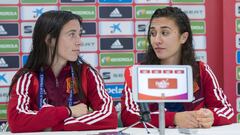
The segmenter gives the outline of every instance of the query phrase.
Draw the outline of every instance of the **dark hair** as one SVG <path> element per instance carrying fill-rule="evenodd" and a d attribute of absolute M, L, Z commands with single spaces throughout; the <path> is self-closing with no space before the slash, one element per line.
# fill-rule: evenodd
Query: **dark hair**
<path fill-rule="evenodd" d="M 152 21 L 155 18 L 165 17 L 173 20 L 179 29 L 179 33 L 182 34 L 185 32 L 188 32 L 188 38 L 182 47 L 181 58 L 180 64 L 183 65 L 190 65 L 193 69 L 193 76 L 194 80 L 198 81 L 199 71 L 198 64 L 196 63 L 192 40 L 193 40 L 192 32 L 190 22 L 188 16 L 180 9 L 176 7 L 166 7 L 164 8 L 160 8 L 155 11 L 151 17 L 148 31 L 147 40 L 149 45 L 147 51 L 145 55 L 145 59 L 142 63 L 142 64 L 146 64 L 148 65 L 153 64 L 155 65 L 160 64 L 160 60 L 156 55 L 152 47 L 150 37 L 150 29 Z"/>
<path fill-rule="evenodd" d="M 16 82 L 20 76 L 27 72 L 31 71 L 35 72 L 39 72 L 41 67 L 47 67 L 52 65 L 53 64 L 54 56 L 55 58 L 58 42 L 59 36 L 62 29 L 65 24 L 72 20 L 77 20 L 81 26 L 82 22 L 82 18 L 78 15 L 74 14 L 69 11 L 48 11 L 44 13 L 37 19 L 34 29 L 32 39 L 32 49 L 29 56 L 27 61 L 23 68 L 18 71 L 13 78 L 10 87 L 9 95 L 10 94 L 12 87 Z M 77 76 L 78 81 L 81 82 L 80 72 L 78 66 L 80 60 L 82 64 L 87 64 L 80 57 L 77 61 L 73 62 L 72 63 L 75 72 Z M 46 42 L 46 38 L 50 40 L 55 39 L 56 40 L 54 48 L 51 53 L 49 45 L 48 46 Z M 80 93 L 82 88 L 82 87 L 79 82 L 77 87 L 80 89 Z M 49 57 L 51 61 L 49 65 Z M 49 36 L 49 38 L 46 37 Z M 88 65 L 91 67 L 89 64 Z"/>

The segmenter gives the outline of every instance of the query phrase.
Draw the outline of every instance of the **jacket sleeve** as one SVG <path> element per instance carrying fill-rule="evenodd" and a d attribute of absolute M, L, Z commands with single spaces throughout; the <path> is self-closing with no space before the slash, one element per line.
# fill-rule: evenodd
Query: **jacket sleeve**
<path fill-rule="evenodd" d="M 125 71 L 125 85 L 122 93 L 121 102 L 121 119 L 124 127 L 125 126 L 129 126 L 139 121 L 140 119 L 139 108 L 138 104 L 134 101 L 133 102 L 132 89 L 132 83 L 131 67 L 127 67 Z M 174 120 L 175 112 L 171 112 L 165 111 L 165 126 L 167 127 L 174 126 Z M 151 118 L 151 119 L 150 123 L 156 127 L 160 126 L 159 125 L 159 112 L 157 111 L 155 112 L 150 112 Z M 134 127 L 143 127 L 143 124 L 139 124 Z"/>
<path fill-rule="evenodd" d="M 117 128 L 118 123 L 116 110 L 115 109 L 112 98 L 109 96 L 104 86 L 104 84 L 100 75 L 90 68 L 85 72 L 88 72 L 86 78 L 81 78 L 84 79 L 88 79 L 88 83 L 87 88 L 88 88 L 87 95 L 87 99 L 90 104 L 89 106 L 92 108 L 93 112 L 90 113 L 76 118 L 71 117 L 65 120 L 64 126 L 64 130 L 89 130 L 106 129 L 110 129 Z"/>
<path fill-rule="evenodd" d="M 28 73 L 23 74 L 17 81 L 14 85 L 11 92 L 9 101 L 7 111 L 8 122 L 10 127 L 11 132 L 26 132 L 43 131 L 47 129 L 57 130 L 61 130 L 63 127 L 63 122 L 68 116 L 68 111 L 66 107 L 55 107 L 48 105 L 47 105 L 43 107 L 39 110 L 37 106 L 38 90 L 38 82 L 37 77 L 33 74 L 28 72 Z M 59 126 L 62 125 L 62 127 Z"/>
<path fill-rule="evenodd" d="M 234 121 L 232 119 L 234 115 L 234 111 L 232 107 L 222 89 L 219 85 L 218 81 L 217 81 L 216 77 L 213 72 L 207 64 L 201 63 L 200 64 L 200 68 L 201 84 L 205 94 L 205 106 L 213 112 L 214 116 L 214 121 L 213 125 L 223 125 L 230 124 Z"/>

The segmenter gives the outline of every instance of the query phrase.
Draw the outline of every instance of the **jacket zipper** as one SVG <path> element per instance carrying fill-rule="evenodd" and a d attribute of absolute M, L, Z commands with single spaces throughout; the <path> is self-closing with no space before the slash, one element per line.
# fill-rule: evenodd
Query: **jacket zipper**
<path fill-rule="evenodd" d="M 57 78 L 56 79 L 56 87 L 59 87 L 59 82 Z"/>

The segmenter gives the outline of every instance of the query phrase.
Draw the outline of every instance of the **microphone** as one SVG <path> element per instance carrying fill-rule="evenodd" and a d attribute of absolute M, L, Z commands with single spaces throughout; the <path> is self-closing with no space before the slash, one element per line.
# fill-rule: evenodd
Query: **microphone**
<path fill-rule="evenodd" d="M 141 119 L 141 121 L 147 122 L 151 121 L 150 111 L 148 105 L 148 103 L 137 103 L 139 104 Z"/>

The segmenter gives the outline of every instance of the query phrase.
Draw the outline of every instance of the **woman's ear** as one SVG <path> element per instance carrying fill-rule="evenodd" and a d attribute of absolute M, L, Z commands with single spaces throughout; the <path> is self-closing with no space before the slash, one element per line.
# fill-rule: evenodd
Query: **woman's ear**
<path fill-rule="evenodd" d="M 181 44 L 184 44 L 188 38 L 189 34 L 188 32 L 185 32 L 181 35 L 180 40 Z"/>
<path fill-rule="evenodd" d="M 55 40 L 56 42 L 55 38 L 50 38 L 52 37 L 48 34 L 45 39 L 46 44 L 50 46 L 50 47 L 54 47 L 55 45 Z"/>

